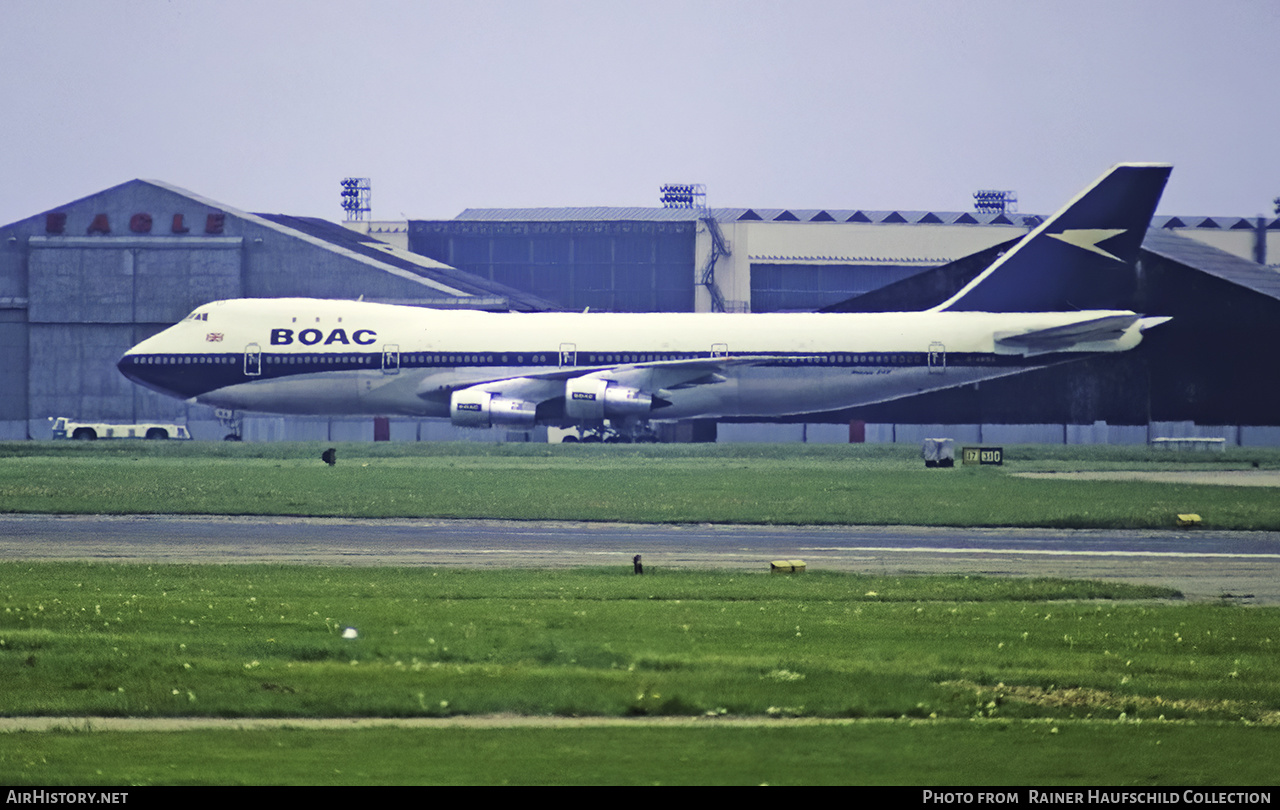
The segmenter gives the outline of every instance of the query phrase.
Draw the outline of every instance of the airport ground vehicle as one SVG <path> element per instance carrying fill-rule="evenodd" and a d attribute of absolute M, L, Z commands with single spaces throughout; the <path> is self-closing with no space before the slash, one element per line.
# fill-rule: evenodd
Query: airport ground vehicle
<path fill-rule="evenodd" d="M 149 423 L 119 424 L 78 421 L 67 417 L 49 417 L 52 423 L 52 438 L 57 439 L 91 440 L 121 438 L 141 438 L 155 440 L 173 439 L 190 440 L 191 438 L 186 426 L 173 423 Z"/>

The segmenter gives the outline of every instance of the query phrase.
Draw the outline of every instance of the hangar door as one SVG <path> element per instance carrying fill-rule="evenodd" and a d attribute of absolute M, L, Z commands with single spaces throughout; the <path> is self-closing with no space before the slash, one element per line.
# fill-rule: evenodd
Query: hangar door
<path fill-rule="evenodd" d="M 29 317 L 32 322 L 53 323 L 118 323 L 171 324 L 180 320 L 201 303 L 241 296 L 242 241 L 239 237 L 149 238 L 99 236 L 95 237 L 31 237 L 29 265 Z"/>
<path fill-rule="evenodd" d="M 87 419 L 130 419 L 169 416 L 186 406 L 130 383 L 114 366 L 121 355 L 139 340 L 181 320 L 200 303 L 240 296 L 242 240 L 237 237 L 103 237 L 34 236 L 29 239 L 28 277 L 30 342 L 28 371 L 29 419 L 65 414 Z"/>

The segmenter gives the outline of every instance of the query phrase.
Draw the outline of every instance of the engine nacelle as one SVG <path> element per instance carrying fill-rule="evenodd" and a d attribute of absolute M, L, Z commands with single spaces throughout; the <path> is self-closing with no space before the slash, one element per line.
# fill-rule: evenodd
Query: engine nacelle
<path fill-rule="evenodd" d="M 523 400 L 507 398 L 485 391 L 473 388 L 456 391 L 451 396 L 450 417 L 453 424 L 458 426 L 486 428 L 496 426 L 533 427 L 536 422 L 536 403 Z"/>
<path fill-rule="evenodd" d="M 580 377 L 567 380 L 565 390 L 565 416 L 576 421 L 602 421 L 603 419 L 647 414 L 653 409 L 653 396 L 631 387 L 618 385 L 597 377 Z"/>

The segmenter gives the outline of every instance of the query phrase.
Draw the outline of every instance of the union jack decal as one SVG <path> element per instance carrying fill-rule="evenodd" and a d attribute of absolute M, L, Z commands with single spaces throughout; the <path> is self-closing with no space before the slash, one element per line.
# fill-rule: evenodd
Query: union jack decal
<path fill-rule="evenodd" d="M 224 338 L 224 333 L 215 332 L 211 332 L 206 334 L 206 342 L 221 342 Z"/>

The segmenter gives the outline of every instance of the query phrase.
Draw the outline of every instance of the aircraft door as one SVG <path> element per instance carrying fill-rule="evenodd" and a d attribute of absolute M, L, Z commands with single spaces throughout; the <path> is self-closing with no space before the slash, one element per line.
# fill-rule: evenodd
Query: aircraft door
<path fill-rule="evenodd" d="M 561 343 L 559 351 L 559 368 L 573 367 L 577 365 L 576 358 L 576 344 L 570 343 Z"/>
<path fill-rule="evenodd" d="M 400 354 L 398 344 L 387 344 L 383 346 L 382 361 L 382 370 L 383 374 L 390 375 L 398 374 L 400 367 Z"/>
<path fill-rule="evenodd" d="M 244 354 L 244 375 L 252 377 L 261 376 L 261 350 L 259 344 L 255 343 L 251 343 L 246 346 Z"/>
<path fill-rule="evenodd" d="M 928 372 L 931 374 L 941 374 L 945 373 L 946 367 L 946 353 L 944 343 L 934 341 L 929 345 L 928 358 Z"/>
<path fill-rule="evenodd" d="M 710 357 L 714 358 L 721 357 L 728 357 L 729 351 L 726 343 L 714 343 L 711 348 Z"/>

